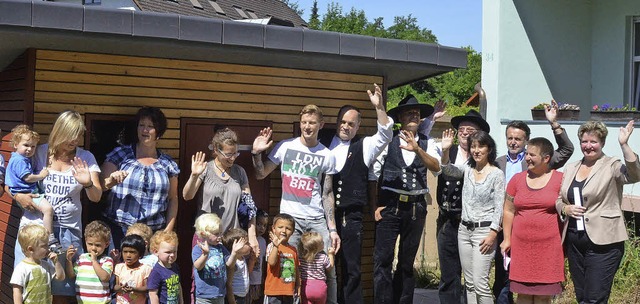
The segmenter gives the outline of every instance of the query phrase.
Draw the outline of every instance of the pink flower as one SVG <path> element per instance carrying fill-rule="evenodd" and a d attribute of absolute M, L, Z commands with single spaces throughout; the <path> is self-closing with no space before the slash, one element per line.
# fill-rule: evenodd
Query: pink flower
<path fill-rule="evenodd" d="M 594 105 L 593 108 L 594 111 L 597 111 L 598 109 L 598 105 Z"/>

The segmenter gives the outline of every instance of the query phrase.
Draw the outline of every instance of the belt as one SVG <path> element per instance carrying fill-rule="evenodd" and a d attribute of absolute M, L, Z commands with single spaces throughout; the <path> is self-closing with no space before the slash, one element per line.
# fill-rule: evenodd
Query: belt
<path fill-rule="evenodd" d="M 402 203 L 407 203 L 420 202 L 425 200 L 424 194 L 414 195 L 409 195 L 396 193 L 392 192 L 393 198 Z"/>
<path fill-rule="evenodd" d="M 488 227 L 490 226 L 492 222 L 491 221 L 473 222 L 468 222 L 463 220 L 461 223 L 464 226 L 469 230 L 473 231 L 475 228 Z"/>

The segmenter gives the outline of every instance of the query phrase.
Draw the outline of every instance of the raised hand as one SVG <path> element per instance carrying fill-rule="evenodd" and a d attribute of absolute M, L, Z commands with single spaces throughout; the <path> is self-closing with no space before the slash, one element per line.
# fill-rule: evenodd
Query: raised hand
<path fill-rule="evenodd" d="M 260 153 L 267 150 L 273 143 L 272 139 L 271 141 L 272 132 L 271 128 L 267 127 L 267 128 L 262 129 L 259 134 L 255 139 L 253 143 L 252 151 L 252 154 L 255 154 Z"/>
<path fill-rule="evenodd" d="M 547 120 L 551 123 L 552 123 L 556 122 L 558 110 L 558 105 L 556 101 L 552 99 L 550 105 L 545 105 L 545 116 Z"/>
<path fill-rule="evenodd" d="M 246 239 L 241 237 L 241 238 L 235 240 L 232 246 L 232 252 L 234 252 L 236 253 L 243 248 L 247 241 Z"/>
<path fill-rule="evenodd" d="M 66 253 L 66 258 L 68 262 L 73 262 L 73 258 L 75 254 L 77 251 L 77 249 L 72 246 L 74 245 L 70 245 L 67 250 Z"/>
<path fill-rule="evenodd" d="M 110 257 L 112 258 L 115 263 L 118 263 L 120 260 L 121 254 L 119 250 L 115 248 L 109 252 Z"/>
<path fill-rule="evenodd" d="M 445 107 L 446 109 L 446 104 L 444 100 L 438 100 L 434 105 L 434 111 L 428 118 L 432 121 L 436 121 L 444 116 L 446 112 Z"/>
<path fill-rule="evenodd" d="M 629 138 L 633 131 L 634 127 L 634 120 L 630 120 L 626 126 L 624 127 L 620 127 L 619 136 L 619 141 L 620 145 L 624 145 L 628 143 Z"/>
<path fill-rule="evenodd" d="M 441 145 L 443 150 L 448 150 L 453 144 L 455 134 L 455 130 L 453 129 L 448 129 L 443 131 Z"/>
<path fill-rule="evenodd" d="M 120 171 L 115 171 L 110 174 L 110 177 L 113 182 L 115 182 L 114 186 L 123 182 L 126 177 L 127 177 L 129 173 L 128 172 L 123 170 L 118 170 Z"/>
<path fill-rule="evenodd" d="M 382 92 L 380 88 L 377 84 L 374 83 L 374 92 L 371 92 L 371 90 L 367 90 L 368 95 L 372 104 L 375 108 L 379 108 L 383 107 L 383 103 Z"/>
<path fill-rule="evenodd" d="M 408 144 L 404 145 L 400 145 L 400 148 L 408 151 L 417 152 L 419 148 L 419 146 L 415 139 L 414 134 L 410 131 L 405 130 L 401 130 L 399 134 L 400 138 L 404 140 Z"/>
<path fill-rule="evenodd" d="M 74 157 L 74 158 L 71 162 L 71 163 L 73 167 L 73 175 L 77 181 L 79 183 L 84 186 L 92 183 L 91 176 L 87 162 L 83 160 L 78 157 Z"/>
<path fill-rule="evenodd" d="M 208 255 L 210 250 L 209 247 L 208 242 L 205 240 L 201 242 L 199 241 L 197 241 L 197 245 L 199 246 L 202 251 L 202 252 L 204 255 Z"/>
<path fill-rule="evenodd" d="M 194 155 L 192 155 L 192 162 L 191 167 L 192 175 L 195 175 L 200 176 L 204 171 L 206 167 L 205 156 L 205 152 L 204 154 L 201 150 Z"/>
<path fill-rule="evenodd" d="M 285 236 L 280 236 L 276 235 L 273 231 L 270 231 L 269 234 L 272 244 L 276 247 L 278 247 L 282 242 L 285 238 Z"/>

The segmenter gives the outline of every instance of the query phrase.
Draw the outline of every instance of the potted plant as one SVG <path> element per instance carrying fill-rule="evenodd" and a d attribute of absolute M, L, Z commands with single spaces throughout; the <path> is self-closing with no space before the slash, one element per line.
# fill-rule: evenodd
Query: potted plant
<path fill-rule="evenodd" d="M 578 120 L 580 111 L 580 107 L 576 105 L 565 103 L 559 103 L 558 106 L 557 120 L 562 121 L 569 121 Z M 551 105 L 548 103 L 541 103 L 531 108 L 532 118 L 534 120 L 546 120 L 545 111 L 545 107 Z"/>
<path fill-rule="evenodd" d="M 605 121 L 619 121 L 623 122 L 631 120 L 636 120 L 640 119 L 640 112 L 635 107 L 631 107 L 627 105 L 619 106 L 612 106 L 608 102 L 600 105 L 594 105 L 591 111 L 591 119 Z"/>

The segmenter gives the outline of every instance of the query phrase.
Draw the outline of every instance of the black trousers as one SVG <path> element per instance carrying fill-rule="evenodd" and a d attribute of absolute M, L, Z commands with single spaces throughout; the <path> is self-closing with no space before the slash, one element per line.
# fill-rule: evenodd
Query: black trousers
<path fill-rule="evenodd" d="M 342 303 L 355 304 L 363 303 L 361 280 L 361 264 L 363 216 L 362 208 L 346 209 L 337 208 L 336 213 L 336 220 L 337 230 L 341 240 L 341 248 L 339 253 L 341 264 L 343 299 Z"/>
<path fill-rule="evenodd" d="M 501 230 L 497 235 L 496 241 L 498 248 L 495 254 L 495 279 L 494 284 L 492 290 L 497 304 L 514 304 L 513 294 L 510 290 L 509 277 L 509 271 L 504 269 L 503 265 L 504 265 L 502 253 L 499 249 L 500 244 L 504 241 L 504 236 Z"/>
<path fill-rule="evenodd" d="M 438 255 L 441 273 L 440 283 L 438 290 L 440 303 L 465 303 L 466 299 L 464 295 L 461 277 L 462 272 L 458 246 L 458 229 L 460 222 L 460 215 L 449 215 L 441 213 L 437 220 L 437 233 L 436 233 L 438 248 Z"/>
<path fill-rule="evenodd" d="M 609 298 L 614 277 L 618 269 L 624 253 L 624 242 L 620 242 L 604 245 L 597 245 L 592 242 L 585 231 L 578 231 L 573 228 L 568 228 L 565 241 L 565 249 L 568 259 L 571 276 L 575 289 L 577 303 L 607 303 Z"/>
<path fill-rule="evenodd" d="M 404 303 L 409 304 L 413 303 L 413 297 L 415 286 L 414 269 L 413 265 L 424 227 L 426 215 L 426 204 L 423 200 L 415 203 L 399 202 L 384 202 L 387 207 L 383 209 L 381 213 L 382 219 L 377 223 L 374 256 L 374 295 L 375 303 Z M 398 263 L 395 273 L 391 274 L 396 240 L 400 236 Z"/>

